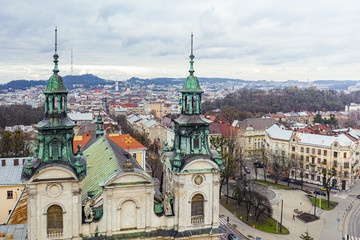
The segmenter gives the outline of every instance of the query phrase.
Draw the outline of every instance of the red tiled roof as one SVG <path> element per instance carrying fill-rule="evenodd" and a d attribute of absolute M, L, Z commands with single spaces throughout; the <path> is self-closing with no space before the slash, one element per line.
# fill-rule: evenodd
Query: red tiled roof
<path fill-rule="evenodd" d="M 112 141 L 125 150 L 130 149 L 134 150 L 135 149 L 143 149 L 146 147 L 143 145 L 131 136 L 128 134 L 121 134 L 123 135 L 117 134 L 111 134 L 106 136 L 107 137 Z"/>
<path fill-rule="evenodd" d="M 78 150 L 77 146 L 80 144 L 82 147 L 80 149 L 84 147 L 90 139 L 93 136 L 91 135 L 87 136 L 83 135 L 81 136 L 75 136 L 73 142 L 73 148 L 74 152 L 77 152 Z"/>
<path fill-rule="evenodd" d="M 124 108 L 137 107 L 137 104 L 133 103 L 123 103 L 118 105 L 120 105 L 120 106 Z"/>
<path fill-rule="evenodd" d="M 204 115 L 205 118 L 214 122 L 216 120 L 216 116 L 206 115 Z"/>

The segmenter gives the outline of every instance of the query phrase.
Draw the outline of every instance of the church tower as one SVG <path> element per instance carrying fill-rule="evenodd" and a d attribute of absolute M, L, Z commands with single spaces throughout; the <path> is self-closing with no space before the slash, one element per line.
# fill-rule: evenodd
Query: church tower
<path fill-rule="evenodd" d="M 34 127 L 38 130 L 38 146 L 33 157 L 29 158 L 23 169 L 22 180 L 27 183 L 28 207 L 28 239 L 45 239 L 49 238 L 64 239 L 78 239 L 81 222 L 81 181 L 86 175 L 86 158 L 80 153 L 75 156 L 73 149 L 74 128 L 75 124 L 67 117 L 67 96 L 68 92 L 65 86 L 62 78 L 59 74 L 58 66 L 57 41 L 57 29 L 55 29 L 55 47 L 53 75 L 49 78 L 47 86 L 44 92 L 45 96 L 45 116 L 43 120 Z"/>
<path fill-rule="evenodd" d="M 211 229 L 211 233 L 207 239 L 218 239 L 217 231 L 219 224 L 219 186 L 220 170 L 223 164 L 219 153 L 210 150 L 208 144 L 208 138 L 210 121 L 203 117 L 201 110 L 201 96 L 203 92 L 198 79 L 194 74 L 193 34 L 191 37 L 190 74 L 186 79 L 183 87 L 181 91 L 182 96 L 181 101 L 181 114 L 178 118 L 174 120 L 175 124 L 174 128 L 175 134 L 174 144 L 170 151 L 166 145 L 162 154 L 162 161 L 164 165 L 163 195 L 170 196 L 173 200 L 173 212 L 165 213 L 166 216 L 172 213 L 175 217 L 175 224 L 179 232 L 191 230 L 191 231 L 198 230 Z"/>

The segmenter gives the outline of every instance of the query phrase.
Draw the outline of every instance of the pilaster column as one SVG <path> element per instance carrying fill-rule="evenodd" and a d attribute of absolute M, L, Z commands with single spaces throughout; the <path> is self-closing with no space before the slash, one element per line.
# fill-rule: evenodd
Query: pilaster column
<path fill-rule="evenodd" d="M 48 97 L 50 98 L 50 109 L 49 113 L 52 114 L 53 113 L 54 101 L 54 97 L 52 96 Z"/>
<path fill-rule="evenodd" d="M 62 113 L 61 112 L 61 96 L 57 96 L 57 100 L 58 104 L 57 103 L 58 107 L 57 105 L 58 109 L 58 114 Z"/>

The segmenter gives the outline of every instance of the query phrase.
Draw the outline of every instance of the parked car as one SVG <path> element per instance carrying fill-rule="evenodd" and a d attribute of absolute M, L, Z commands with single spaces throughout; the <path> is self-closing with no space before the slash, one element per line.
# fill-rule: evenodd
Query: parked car
<path fill-rule="evenodd" d="M 247 165 L 243 162 L 243 164 L 242 162 L 243 168 L 246 174 L 250 174 L 250 170 Z"/>
<path fill-rule="evenodd" d="M 326 196 L 326 192 L 325 192 L 321 190 L 315 190 L 313 193 L 316 195 Z"/>
<path fill-rule="evenodd" d="M 281 181 L 287 182 L 291 180 L 287 177 L 283 177 L 282 179 L 281 177 Z"/>
<path fill-rule="evenodd" d="M 291 180 L 290 182 L 296 185 L 302 185 L 301 181 L 299 180 Z"/>
<path fill-rule="evenodd" d="M 255 160 L 254 163 L 253 162 L 255 168 L 264 168 L 264 167 L 263 163 L 259 160 Z"/>
<path fill-rule="evenodd" d="M 228 233 L 228 240 L 239 240 L 235 235 L 230 233 L 229 235 Z"/>

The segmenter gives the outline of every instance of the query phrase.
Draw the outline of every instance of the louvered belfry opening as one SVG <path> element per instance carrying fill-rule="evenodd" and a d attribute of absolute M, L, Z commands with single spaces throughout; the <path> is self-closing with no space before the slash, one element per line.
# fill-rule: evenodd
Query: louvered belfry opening
<path fill-rule="evenodd" d="M 63 234 L 63 212 L 62 208 L 58 205 L 53 205 L 49 207 L 47 211 L 47 233 L 48 237 L 61 237 Z"/>

